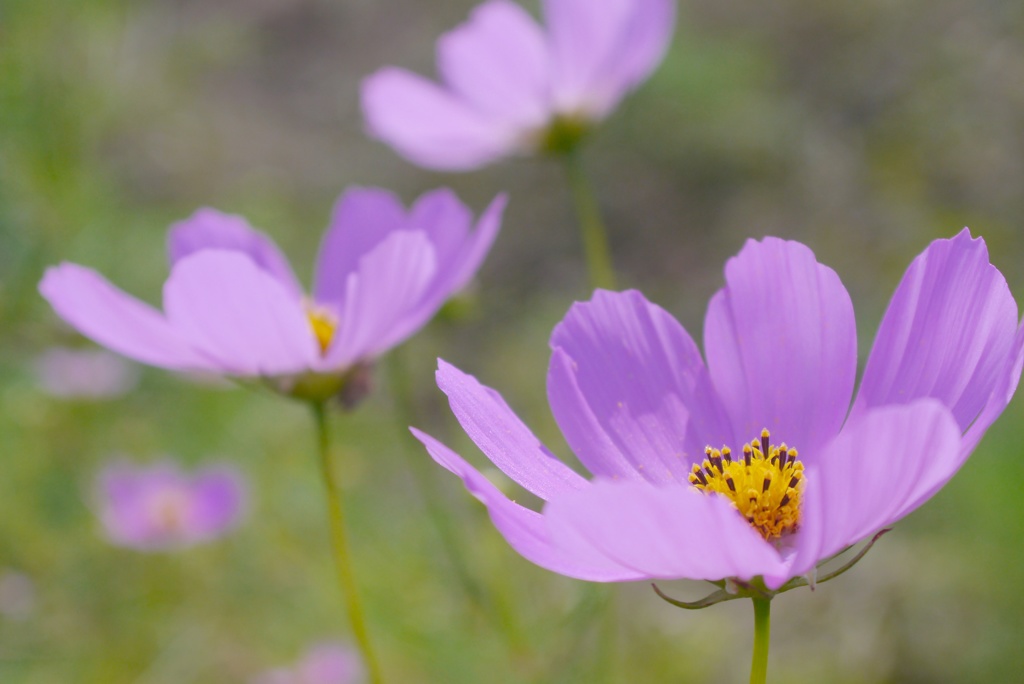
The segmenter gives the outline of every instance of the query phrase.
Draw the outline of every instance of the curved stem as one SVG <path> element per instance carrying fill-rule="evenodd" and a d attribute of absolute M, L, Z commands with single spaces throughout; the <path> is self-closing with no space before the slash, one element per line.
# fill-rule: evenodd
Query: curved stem
<path fill-rule="evenodd" d="M 770 635 L 770 599 L 762 598 L 753 598 L 754 610 L 754 637 L 750 684 L 765 684 L 767 680 L 767 665 Z"/>
<path fill-rule="evenodd" d="M 595 288 L 615 289 L 615 275 L 611 259 L 606 230 L 602 220 L 599 208 L 589 183 L 578 151 L 574 150 L 564 154 L 565 164 L 579 223 L 591 285 Z"/>
<path fill-rule="evenodd" d="M 348 547 L 340 489 L 337 484 L 331 465 L 330 450 L 330 439 L 324 402 L 315 402 L 311 404 L 315 418 L 320 467 L 327 495 L 332 545 L 339 584 L 346 601 L 349 620 L 353 634 L 361 653 L 371 684 L 381 684 L 383 679 L 370 642 L 353 572 Z"/>

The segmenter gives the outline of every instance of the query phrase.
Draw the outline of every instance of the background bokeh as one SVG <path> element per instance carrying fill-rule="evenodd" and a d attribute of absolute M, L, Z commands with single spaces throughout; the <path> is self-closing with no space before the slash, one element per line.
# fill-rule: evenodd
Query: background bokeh
<path fill-rule="evenodd" d="M 356 413 L 335 417 L 339 468 L 347 492 L 356 565 L 374 635 L 392 682 L 743 682 L 749 663 L 752 612 L 745 601 L 690 614 L 664 604 L 644 585 L 598 586 L 567 580 L 534 567 L 506 547 L 479 506 L 404 433 L 395 384 L 409 385 L 416 422 L 483 463 L 455 425 L 431 376 L 440 355 L 495 387 L 555 451 L 566 454 L 543 394 L 549 332 L 573 300 L 588 296 L 573 217 L 560 167 L 546 159 L 513 160 L 472 174 L 442 175 L 419 170 L 364 136 L 358 101 L 359 79 L 386 63 L 433 73 L 433 40 L 468 14 L 471 0 L 1 0 L 0 5 L 0 576 L 6 576 L 7 611 L 0 611 L 0 681 L 13 684 L 237 682 L 273 665 L 293 661 L 309 642 L 347 634 L 333 577 L 308 412 L 275 397 L 144 369 L 137 389 L 120 398 L 90 402 L 53 398 L 42 391 L 33 360 L 51 344 L 90 346 L 62 327 L 35 289 L 45 265 L 67 260 L 91 265 L 128 290 L 156 303 L 166 270 L 163 243 L 166 226 L 204 204 L 243 214 L 274 237 L 306 278 L 333 199 L 350 184 L 384 185 L 410 201 L 425 190 L 449 184 L 478 211 L 500 189 L 512 193 L 504 228 L 474 290 L 377 368 L 376 392 Z M 863 2 L 684 0 L 674 45 L 661 69 L 599 130 L 585 156 L 612 234 L 621 280 L 672 311 L 699 338 L 706 301 L 722 282 L 721 267 L 746 238 L 772 234 L 804 241 L 843 278 L 857 308 L 862 362 L 887 301 L 905 266 L 929 241 L 968 226 L 987 239 L 991 255 L 1018 297 L 1024 295 L 1024 7 L 1018 0 L 867 0 Z M 770 678 L 780 682 L 1014 682 L 1024 664 L 1024 405 L 1017 399 L 952 484 L 883 539 L 855 571 L 815 591 L 799 590 L 775 600 Z M 169 453 L 187 463 L 231 460 L 252 482 L 249 522 L 223 541 L 172 554 L 144 554 L 110 546 L 99 533 L 92 497 L 93 475 L 113 455 L 149 462 Z M 441 497 L 463 565 L 482 596 L 475 601 L 428 519 L 416 473 Z M 679 597 L 698 598 L 705 588 L 684 582 L 667 584 Z"/>

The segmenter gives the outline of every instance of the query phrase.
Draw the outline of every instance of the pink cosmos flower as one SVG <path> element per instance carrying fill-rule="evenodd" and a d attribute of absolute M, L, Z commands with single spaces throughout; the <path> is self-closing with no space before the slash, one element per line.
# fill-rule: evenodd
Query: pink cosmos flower
<path fill-rule="evenodd" d="M 276 668 L 263 673 L 252 680 L 250 684 L 356 684 L 363 681 L 363 667 L 357 654 L 351 647 L 339 642 L 326 642 L 315 645 L 308 650 L 298 663 L 288 667 Z"/>
<path fill-rule="evenodd" d="M 162 551 L 179 549 L 220 537 L 238 525 L 244 515 L 246 495 L 242 477 L 236 470 L 225 465 L 202 469 L 193 474 L 186 474 L 173 462 L 165 461 L 144 467 L 119 461 L 106 467 L 97 477 L 97 497 L 101 522 L 110 541 L 114 544 L 146 551 Z"/>
<path fill-rule="evenodd" d="M 901 519 L 933 495 L 958 470 L 1014 394 L 1024 361 L 1024 333 L 1018 326 L 1017 307 L 1000 272 L 989 263 L 986 245 L 966 232 L 931 244 L 908 268 L 884 316 L 852 405 L 857 363 L 856 333 L 852 302 L 835 272 L 819 263 L 805 245 L 773 238 L 750 242 L 725 266 L 726 286 L 711 299 L 704 324 L 704 356 L 679 322 L 636 292 L 597 292 L 589 302 L 575 304 L 553 332 L 547 390 L 553 414 L 576 457 L 595 476 L 589 481 L 555 458 L 494 391 L 442 361 L 436 378 L 459 422 L 478 447 L 510 478 L 546 502 L 540 514 L 509 500 L 471 465 L 432 437 L 413 430 L 439 464 L 461 477 L 468 489 L 488 507 L 493 523 L 519 553 L 540 566 L 568 576 L 595 581 L 687 578 L 746 582 L 759 577 L 769 592 L 813 571 L 820 562 Z"/>
<path fill-rule="evenodd" d="M 532 152 L 561 144 L 550 137 L 573 136 L 608 115 L 622 97 L 646 78 L 660 62 L 671 39 L 674 22 L 673 0 L 543 0 L 547 28 L 543 30 L 523 8 L 508 0 L 489 0 L 475 9 L 468 21 L 441 37 L 437 46 L 437 64 L 443 83 L 438 84 L 402 69 L 387 67 L 367 78 L 362 85 L 362 104 L 369 131 L 411 161 L 424 167 L 446 170 L 471 170 L 510 154 Z"/>
<path fill-rule="evenodd" d="M 281 390 L 301 396 L 335 393 L 352 372 L 410 336 L 430 319 L 450 295 L 470 281 L 486 255 L 498 231 L 505 198 L 500 196 L 486 209 L 473 231 L 471 213 L 450 190 L 438 190 L 422 196 L 407 213 L 397 198 L 383 190 L 358 188 L 347 191 L 339 200 L 322 243 L 311 296 L 305 294 L 288 263 L 274 243 L 240 217 L 205 208 L 172 227 L 169 237 L 171 272 L 163 290 L 163 314 L 119 290 L 93 270 L 68 262 L 47 270 L 39 289 L 60 316 L 87 337 L 137 361 L 174 370 L 210 372 L 240 377 L 267 376 L 278 379 Z"/>

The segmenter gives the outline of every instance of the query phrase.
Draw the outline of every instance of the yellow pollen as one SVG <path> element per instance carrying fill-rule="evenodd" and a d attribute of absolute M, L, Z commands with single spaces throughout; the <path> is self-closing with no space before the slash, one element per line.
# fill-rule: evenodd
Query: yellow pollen
<path fill-rule="evenodd" d="M 337 316 L 331 310 L 308 301 L 304 303 L 305 311 L 313 332 L 318 342 L 322 354 L 326 352 L 333 338 L 339 323 Z"/>
<path fill-rule="evenodd" d="M 706 446 L 704 460 L 699 464 L 694 464 L 688 479 L 693 486 L 703 492 L 714 492 L 728 498 L 753 527 L 767 540 L 777 539 L 796 530 L 800 517 L 800 500 L 804 482 L 804 465 L 798 458 L 797 450 L 783 443 L 777 446 L 771 445 L 769 430 L 763 429 L 760 437 L 743 446 L 743 456 L 735 460 L 731 451 L 726 445 L 721 450 Z"/>

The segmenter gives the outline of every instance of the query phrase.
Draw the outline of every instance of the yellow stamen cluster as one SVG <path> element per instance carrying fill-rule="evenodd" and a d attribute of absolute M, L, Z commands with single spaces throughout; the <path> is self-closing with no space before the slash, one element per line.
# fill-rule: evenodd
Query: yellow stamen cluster
<path fill-rule="evenodd" d="M 325 353 L 330 345 L 339 324 L 337 316 L 330 310 L 325 307 L 319 306 L 311 302 L 305 302 L 305 311 L 313 332 L 318 342 L 321 353 Z"/>
<path fill-rule="evenodd" d="M 770 431 L 763 429 L 760 437 L 743 446 L 743 457 L 735 461 L 729 447 L 725 446 L 720 450 L 707 446 L 703 462 L 694 465 L 688 479 L 690 483 L 700 491 L 717 493 L 725 496 L 766 540 L 777 539 L 795 530 L 799 522 L 801 493 L 804 481 L 804 465 L 798 458 L 797 451 L 783 443 L 778 446 L 770 445 Z"/>

